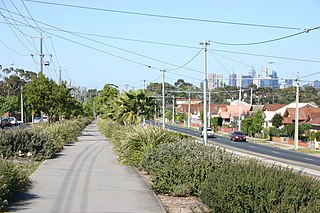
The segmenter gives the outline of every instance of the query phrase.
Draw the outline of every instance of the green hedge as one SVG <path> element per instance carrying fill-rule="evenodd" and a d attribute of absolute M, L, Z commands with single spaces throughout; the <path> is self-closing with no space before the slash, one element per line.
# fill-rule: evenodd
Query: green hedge
<path fill-rule="evenodd" d="M 218 148 L 194 143 L 190 137 L 185 137 L 180 134 L 156 127 L 134 126 L 119 126 L 103 120 L 99 127 L 108 135 L 121 162 L 127 165 L 132 165 L 149 173 L 151 177 L 151 187 L 156 193 L 180 196 L 197 195 L 209 208 L 209 212 L 281 212 L 320 212 L 320 180 L 289 169 L 263 163 L 256 160 L 237 157 Z"/>
<path fill-rule="evenodd" d="M 108 133 L 110 142 L 114 143 L 114 148 L 119 158 L 119 162 L 127 165 L 138 166 L 140 163 L 143 156 L 148 152 L 155 148 L 161 144 L 165 144 L 174 143 L 181 140 L 188 138 L 189 137 L 182 134 L 166 130 L 164 130 L 160 127 L 148 126 L 117 126 L 117 128 L 113 128 L 112 133 Z"/>
<path fill-rule="evenodd" d="M 77 120 L 67 120 L 55 123 L 50 124 L 46 123 L 39 125 L 35 125 L 31 128 L 22 129 L 18 128 L 13 130 L 8 131 L 4 131 L 0 130 L 0 157 L 5 158 L 11 158 L 17 156 L 18 154 L 22 154 L 26 157 L 30 153 L 33 160 L 39 161 L 50 158 L 57 152 L 61 151 L 64 145 L 68 142 L 75 142 L 78 136 L 87 124 L 92 121 L 89 119 L 79 119 Z"/>
<path fill-rule="evenodd" d="M 235 161 L 236 159 L 232 154 L 228 154 L 222 149 L 212 146 L 205 146 L 202 144 L 182 141 L 177 143 L 167 144 L 162 144 L 160 147 L 153 150 L 145 155 L 140 165 L 142 169 L 150 173 L 152 177 L 152 188 L 156 193 L 165 194 L 169 194 L 179 196 L 197 195 L 202 184 L 207 179 L 209 174 L 213 172 L 218 168 Z"/>
<path fill-rule="evenodd" d="M 285 212 L 289 213 L 294 212 L 320 212 L 320 180 L 298 173 L 286 168 L 282 168 L 278 166 L 264 164 L 255 160 L 244 159 L 230 164 L 224 165 L 210 175 L 206 182 L 202 187 L 200 198 L 206 205 L 210 207 L 211 212 L 224 212 L 228 213 L 247 212 Z"/>
<path fill-rule="evenodd" d="M 20 165 L 0 159 L 0 211 L 2 211 L 4 207 L 8 204 L 8 199 L 13 193 L 21 191 L 25 189 L 29 183 L 29 178 L 28 180 L 29 172 L 26 165 Z"/>

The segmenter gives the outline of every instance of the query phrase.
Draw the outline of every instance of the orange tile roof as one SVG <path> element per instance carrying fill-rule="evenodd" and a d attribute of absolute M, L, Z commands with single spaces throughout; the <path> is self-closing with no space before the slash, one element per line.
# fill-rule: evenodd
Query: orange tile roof
<path fill-rule="evenodd" d="M 264 106 L 264 110 L 267 111 L 275 111 L 287 105 L 285 104 L 265 104 Z"/>

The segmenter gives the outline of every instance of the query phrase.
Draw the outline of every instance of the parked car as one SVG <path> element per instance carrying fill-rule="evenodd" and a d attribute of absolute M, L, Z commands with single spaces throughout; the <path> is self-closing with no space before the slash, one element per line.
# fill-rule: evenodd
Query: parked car
<path fill-rule="evenodd" d="M 2 123 L 4 127 L 8 126 L 6 127 L 11 127 L 11 123 L 10 123 L 9 119 L 5 118 L 2 118 Z"/>
<path fill-rule="evenodd" d="M 39 123 L 43 120 L 42 119 L 41 117 L 35 117 L 33 121 L 34 124 Z"/>
<path fill-rule="evenodd" d="M 246 138 L 245 134 L 241 131 L 234 131 L 230 133 L 230 140 L 235 141 L 242 141 L 246 142 Z"/>
<path fill-rule="evenodd" d="M 3 129 L 4 129 L 4 127 L 1 117 L 0 119 L 0 128 Z"/>
<path fill-rule="evenodd" d="M 44 122 L 48 122 L 49 121 L 48 116 L 44 115 L 42 117 L 42 121 Z"/>
<path fill-rule="evenodd" d="M 16 125 L 14 126 L 18 125 L 17 119 L 14 117 L 9 117 L 8 119 L 11 124 L 12 125 Z"/>
<path fill-rule="evenodd" d="M 207 127 L 207 137 L 214 137 L 214 132 L 211 127 Z M 203 127 L 199 127 L 200 138 L 201 136 L 202 138 L 204 134 Z"/>

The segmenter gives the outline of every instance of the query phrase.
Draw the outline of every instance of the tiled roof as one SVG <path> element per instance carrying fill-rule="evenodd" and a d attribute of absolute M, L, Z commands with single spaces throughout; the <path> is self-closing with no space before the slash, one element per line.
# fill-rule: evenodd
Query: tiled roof
<path fill-rule="evenodd" d="M 287 105 L 285 104 L 268 104 L 264 105 L 264 110 L 267 111 L 275 111 Z"/>

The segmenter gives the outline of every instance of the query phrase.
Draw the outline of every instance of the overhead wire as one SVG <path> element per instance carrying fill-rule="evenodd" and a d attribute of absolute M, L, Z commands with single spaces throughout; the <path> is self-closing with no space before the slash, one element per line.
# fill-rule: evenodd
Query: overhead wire
<path fill-rule="evenodd" d="M 7 24 L 11 30 L 12 32 L 20 42 L 28 51 L 32 52 L 32 50 L 28 49 L 30 48 L 26 46 L 24 42 L 23 42 L 12 28 L 12 27 L 15 28 L 11 22 L 9 21 L 8 20 L 6 16 L 0 11 L 1 16 L 4 18 L 7 23 Z M 16 29 L 16 30 L 20 31 L 17 29 Z"/>
<path fill-rule="evenodd" d="M 170 63 L 160 60 L 148 56 L 142 55 L 142 54 L 131 51 L 121 48 L 111 45 L 89 38 L 79 35 L 73 33 L 67 30 L 62 29 L 36 20 L 34 18 L 34 22 L 35 21 L 45 25 L 49 26 L 53 28 L 58 29 L 63 32 L 68 33 L 72 35 L 74 35 L 87 40 L 110 47 L 126 52 L 132 54 L 142 57 L 152 60 L 169 65 L 177 67 L 181 67 L 181 66 Z M 200 72 L 200 71 L 184 67 L 182 67 L 182 68 L 195 72 Z M 49 33 L 50 32 L 44 31 L 45 32 Z M 56 34 L 50 33 L 51 34 L 55 35 Z M 32 27 L 31 24 L 30 27 Z M 112 55 L 114 55 L 113 53 Z"/>
<path fill-rule="evenodd" d="M 209 49 L 208 47 L 208 50 L 213 50 L 216 52 L 222 52 L 235 54 L 246 55 L 268 58 L 280 59 L 296 61 L 314 63 L 320 63 L 320 60 L 305 59 L 288 57 L 269 55 L 260 54 L 254 53 L 243 52 L 237 51 L 233 51 L 217 49 Z M 80 34 L 92 36 L 103 37 L 118 39 L 130 41 L 140 42 L 153 44 L 169 46 L 176 47 L 187 48 L 196 49 L 200 49 L 200 47 L 189 46 L 185 45 L 174 44 L 159 42 L 154 42 L 150 41 L 133 39 L 120 37 L 110 36 L 99 35 L 95 34 L 79 32 L 73 31 L 69 31 L 72 33 L 76 34 Z M 42 29 L 50 30 L 55 31 L 60 31 L 65 32 L 62 30 L 58 29 L 46 28 L 42 27 Z M 24 25 L 29 27 L 34 28 L 34 26 L 30 25 Z M 45 23 L 41 23 L 48 26 L 50 26 L 49 25 Z M 0 10 L 4 10 L 5 9 L 0 8 Z M 318 27 L 315 29 L 319 29 Z"/>
<path fill-rule="evenodd" d="M 7 48 L 13 52 L 21 56 L 31 56 L 29 55 L 20 53 L 16 51 L 7 45 L 1 40 L 0 39 L 0 43 L 1 43 Z"/>
<path fill-rule="evenodd" d="M 204 22 L 211 23 L 213 23 L 235 25 L 254 27 L 272 28 L 276 29 L 295 30 L 301 30 L 301 28 L 296 27 L 280 26 L 272 25 L 258 24 L 248 23 L 234 22 L 228 21 L 214 20 L 195 18 L 182 17 L 174 16 L 164 15 L 145 13 L 136 12 L 119 10 L 114 10 L 110 9 L 93 7 L 76 5 L 51 2 L 47 2 L 35 0 L 24 0 L 22 1 L 37 3 L 50 5 L 68 7 L 74 8 L 91 10 L 107 12 L 126 14 L 133 15 L 144 16 L 160 18 L 172 19 L 188 21 Z"/>
<path fill-rule="evenodd" d="M 269 43 L 282 40 L 285 39 L 297 36 L 305 33 L 309 33 L 312 30 L 317 29 L 319 28 L 311 28 L 313 29 L 304 30 L 300 32 L 296 33 L 281 37 L 273 39 L 263 41 L 247 43 L 228 43 L 222 42 L 211 40 L 214 43 L 222 45 L 237 46 L 242 46 L 257 45 Z"/>

